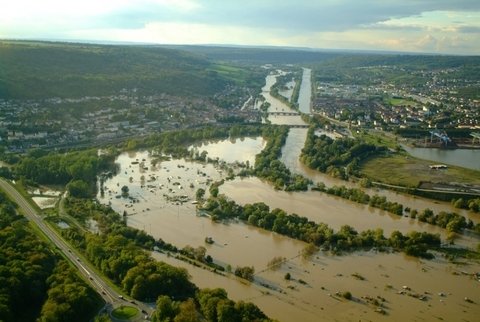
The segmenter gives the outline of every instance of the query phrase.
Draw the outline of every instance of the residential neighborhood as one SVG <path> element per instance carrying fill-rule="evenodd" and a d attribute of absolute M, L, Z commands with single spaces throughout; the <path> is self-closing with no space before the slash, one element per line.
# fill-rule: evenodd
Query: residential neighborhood
<path fill-rule="evenodd" d="M 261 122 L 260 112 L 253 109 L 253 100 L 248 96 L 244 95 L 237 99 L 238 103 L 232 102 L 230 97 L 235 89 L 231 87 L 217 94 L 213 99 L 203 98 L 190 98 L 180 97 L 163 94 L 148 96 L 140 96 L 135 89 L 130 90 L 124 89 L 117 95 L 98 97 L 66 98 L 53 98 L 41 100 L 10 100 L 0 99 L 0 141 L 12 152 L 22 152 L 32 148 L 51 148 L 84 144 L 97 144 L 124 139 L 130 137 L 147 135 L 154 132 L 226 123 L 252 123 Z M 216 102 L 223 102 L 224 107 L 220 107 Z M 58 113 L 61 109 L 69 113 Z M 230 100 L 230 104 L 224 103 Z"/>

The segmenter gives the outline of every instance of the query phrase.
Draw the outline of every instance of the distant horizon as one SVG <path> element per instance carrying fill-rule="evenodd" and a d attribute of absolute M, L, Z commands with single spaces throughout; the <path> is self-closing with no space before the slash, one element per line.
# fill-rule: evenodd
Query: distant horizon
<path fill-rule="evenodd" d="M 215 0 L 86 0 L 79 2 L 56 0 L 33 1 L 29 0 L 5 0 L 0 15 L 0 38 L 17 39 L 56 39 L 64 41 L 132 42 L 165 45 L 233 44 L 243 46 L 266 46 L 312 48 L 343 51 L 374 51 L 436 54 L 445 55 L 480 55 L 480 0 L 392 0 L 388 1 L 370 0 L 285 0 L 280 2 L 272 0 L 219 1 Z"/>
<path fill-rule="evenodd" d="M 103 45 L 146 46 L 175 47 L 189 47 L 187 46 L 198 47 L 239 48 L 266 49 L 289 50 L 323 53 L 321 52 L 336 53 L 365 54 L 408 55 L 442 56 L 480 56 L 480 54 L 467 54 L 445 53 L 423 52 L 400 51 L 373 49 L 363 49 L 347 48 L 343 49 L 337 48 L 321 48 L 300 46 L 264 45 L 249 45 L 220 43 L 218 44 L 210 43 L 200 44 L 189 44 L 165 43 L 145 42 L 127 41 L 111 40 L 79 39 L 24 38 L 0 38 L 0 42 L 2 41 L 6 42 L 10 41 L 15 42 L 37 42 L 54 43 L 77 44 Z"/>

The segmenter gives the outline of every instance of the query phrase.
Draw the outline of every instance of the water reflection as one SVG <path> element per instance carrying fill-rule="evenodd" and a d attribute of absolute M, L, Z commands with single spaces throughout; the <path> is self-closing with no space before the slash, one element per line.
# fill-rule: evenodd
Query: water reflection
<path fill-rule="evenodd" d="M 403 145 L 403 147 L 408 153 L 417 158 L 434 161 L 436 162 L 454 165 L 471 169 L 476 170 L 480 170 L 480 149 L 447 149 L 425 148 L 411 147 Z"/>
<path fill-rule="evenodd" d="M 208 153 L 207 157 L 214 159 L 218 158 L 223 161 L 230 163 L 240 162 L 241 163 L 248 163 L 253 166 L 255 161 L 255 155 L 259 153 L 265 146 L 266 142 L 262 137 L 251 138 L 249 137 L 238 139 L 231 139 L 216 141 L 202 142 L 196 145 L 190 147 L 200 152 L 205 151 Z"/>

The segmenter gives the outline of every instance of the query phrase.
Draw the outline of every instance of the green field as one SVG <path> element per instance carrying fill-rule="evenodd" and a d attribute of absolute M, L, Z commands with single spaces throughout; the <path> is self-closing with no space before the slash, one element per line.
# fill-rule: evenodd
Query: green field
<path fill-rule="evenodd" d="M 364 141 L 365 143 L 380 146 L 385 146 L 391 149 L 395 149 L 399 146 L 395 136 L 389 133 L 378 131 L 360 131 L 360 133 L 354 133 L 354 136 Z"/>
<path fill-rule="evenodd" d="M 428 167 L 434 162 L 414 158 L 405 154 L 400 153 L 382 157 L 377 157 L 364 161 L 361 165 L 361 173 L 369 178 L 373 181 L 377 181 L 389 184 L 411 187 L 417 187 L 421 181 L 450 183 L 448 182 L 471 183 L 476 183 L 480 182 L 480 171 L 472 170 L 454 166 L 450 166 L 445 170 L 432 170 Z"/>
<path fill-rule="evenodd" d="M 126 320 L 127 320 L 137 315 L 139 311 L 137 308 L 129 306 L 120 306 L 112 311 L 112 316 L 117 319 Z"/>
<path fill-rule="evenodd" d="M 220 63 L 216 63 L 211 65 L 211 67 L 206 71 L 212 71 L 219 75 L 223 79 L 225 79 L 233 82 L 239 84 L 249 87 L 254 86 L 259 87 L 263 86 L 264 79 L 265 75 L 257 69 L 246 66 L 235 66 L 228 64 Z"/>
<path fill-rule="evenodd" d="M 417 103 L 414 101 L 409 99 L 399 98 L 389 98 L 385 100 L 387 103 L 393 106 L 404 105 L 417 106 Z"/>

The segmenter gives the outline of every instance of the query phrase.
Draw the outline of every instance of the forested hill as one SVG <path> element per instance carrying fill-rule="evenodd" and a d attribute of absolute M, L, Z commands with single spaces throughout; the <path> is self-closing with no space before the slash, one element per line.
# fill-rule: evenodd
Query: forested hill
<path fill-rule="evenodd" d="M 102 96 L 116 94 L 123 88 L 137 88 L 141 94 L 164 93 L 175 95 L 192 95 L 199 96 L 210 95 L 224 88 L 227 81 L 222 76 L 211 70 L 209 61 L 195 54 L 184 51 L 150 46 L 134 46 L 78 44 L 46 42 L 8 41 L 0 41 L 0 98 L 32 98 L 65 97 Z"/>
<path fill-rule="evenodd" d="M 243 62 L 261 64 L 295 64 L 316 63 L 337 57 L 340 53 L 330 52 L 325 52 L 309 50 L 300 48 L 293 48 L 271 47 L 267 48 L 247 47 L 231 47 L 213 46 L 191 45 L 166 45 L 165 48 L 169 48 L 178 49 L 205 56 L 209 59 L 217 61 L 224 61 Z"/>

